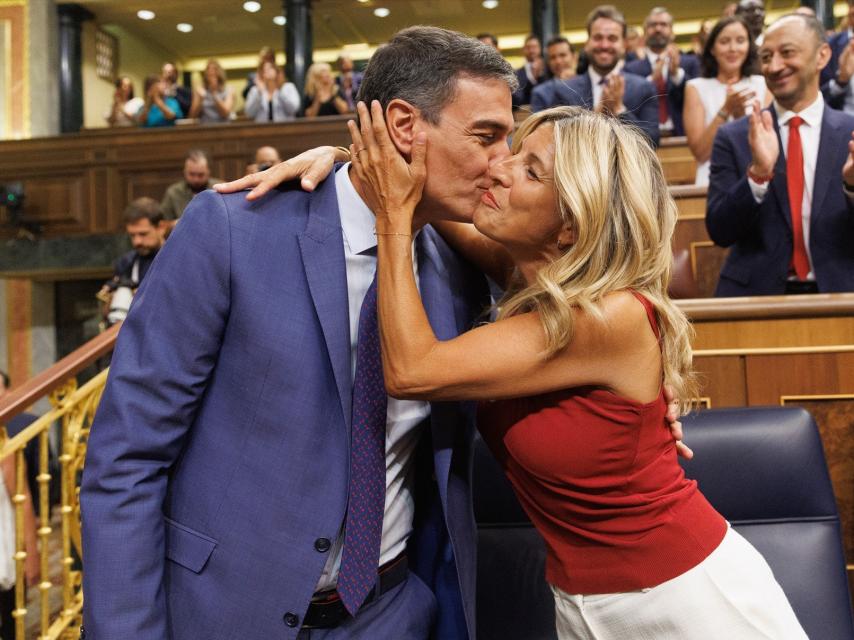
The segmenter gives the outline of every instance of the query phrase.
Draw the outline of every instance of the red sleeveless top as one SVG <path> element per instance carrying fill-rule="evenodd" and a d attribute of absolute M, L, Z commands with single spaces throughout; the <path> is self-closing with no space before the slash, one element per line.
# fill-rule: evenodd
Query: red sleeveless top
<path fill-rule="evenodd" d="M 546 541 L 546 580 L 569 594 L 595 594 L 631 591 L 656 586 L 696 566 L 721 543 L 727 524 L 700 493 L 694 480 L 685 479 L 665 416 L 667 406 L 662 391 L 653 402 L 640 403 L 600 388 L 578 387 L 537 396 L 479 403 L 478 426 L 486 443 L 502 465 L 526 513 Z M 660 338 L 652 304 L 642 296 L 634 293 L 644 306 L 656 338 Z"/>

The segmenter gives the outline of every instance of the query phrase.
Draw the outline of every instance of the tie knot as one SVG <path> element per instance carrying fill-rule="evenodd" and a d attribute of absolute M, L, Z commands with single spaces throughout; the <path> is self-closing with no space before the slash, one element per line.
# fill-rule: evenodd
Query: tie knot
<path fill-rule="evenodd" d="M 798 129 L 805 121 L 799 116 L 794 116 L 789 120 L 788 125 L 790 129 Z"/>

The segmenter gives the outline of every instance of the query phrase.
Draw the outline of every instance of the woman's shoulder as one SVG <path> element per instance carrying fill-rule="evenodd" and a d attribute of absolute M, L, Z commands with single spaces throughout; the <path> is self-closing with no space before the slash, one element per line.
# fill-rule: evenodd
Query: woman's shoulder
<path fill-rule="evenodd" d="M 698 77 L 690 79 L 685 86 L 693 86 L 697 88 L 706 88 L 720 84 L 717 78 Z"/>

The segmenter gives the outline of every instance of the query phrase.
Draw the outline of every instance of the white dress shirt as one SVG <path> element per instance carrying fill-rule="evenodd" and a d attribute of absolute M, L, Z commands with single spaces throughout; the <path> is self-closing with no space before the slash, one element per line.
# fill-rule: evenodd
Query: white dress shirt
<path fill-rule="evenodd" d="M 814 280 L 813 263 L 810 251 L 810 224 L 816 168 L 825 101 L 820 91 L 815 101 L 799 113 L 783 109 L 776 100 L 772 103 L 776 113 L 783 154 L 785 159 L 788 149 L 789 129 L 788 122 L 797 115 L 804 119 L 799 128 L 801 140 L 804 166 L 804 187 L 801 212 L 804 242 L 809 260 L 810 270 L 806 280 Z M 767 194 L 770 183 L 759 184 L 748 178 L 749 185 L 757 203 L 761 203 Z"/>
<path fill-rule="evenodd" d="M 597 73 L 592 66 L 588 66 L 588 72 L 592 87 L 593 103 L 590 108 L 593 109 L 600 103 L 602 98 L 603 86 L 602 82 L 603 76 Z M 604 77 L 608 78 L 621 74 L 622 65 L 622 61 L 620 61 L 615 68 Z M 626 110 L 624 105 L 623 107 L 616 115 L 618 115 Z"/>
<path fill-rule="evenodd" d="M 386 448 L 386 494 L 379 565 L 392 560 L 404 550 L 411 531 L 414 514 L 413 484 L 414 480 L 413 453 L 421 431 L 418 427 L 430 413 L 430 403 L 419 401 L 402 401 L 389 397 L 387 409 Z M 335 174 L 335 184 L 343 234 L 346 267 L 351 353 L 351 380 L 355 376 L 359 316 L 364 298 L 374 278 L 377 262 L 376 254 L 375 217 L 356 191 L 349 177 L 349 162 Z M 344 538 L 343 528 L 333 545 L 316 590 L 321 591 L 334 588 L 337 583 Z M 417 263 L 413 249 L 413 266 L 418 283 Z"/>

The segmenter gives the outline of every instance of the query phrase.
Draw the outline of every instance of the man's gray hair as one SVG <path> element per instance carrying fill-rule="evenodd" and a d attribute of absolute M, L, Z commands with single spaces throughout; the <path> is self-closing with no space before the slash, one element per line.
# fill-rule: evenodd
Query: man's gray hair
<path fill-rule="evenodd" d="M 431 124 L 438 124 L 441 112 L 455 97 L 457 80 L 461 77 L 498 80 L 506 84 L 510 92 L 517 90 L 518 82 L 511 66 L 495 49 L 465 34 L 436 27 L 414 26 L 400 31 L 374 53 L 365 70 L 358 94 L 358 99 L 368 104 L 377 99 L 384 108 L 394 99 L 402 99 L 419 109 L 423 118 Z"/>
<path fill-rule="evenodd" d="M 782 16 L 769 25 L 768 31 L 777 23 L 793 19 L 799 19 L 803 21 L 805 26 L 812 36 L 815 42 L 816 49 L 818 49 L 821 45 L 827 41 L 825 30 L 821 22 L 814 16 L 793 12 Z"/>

